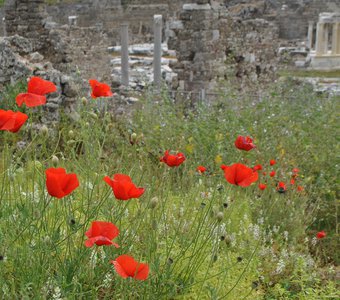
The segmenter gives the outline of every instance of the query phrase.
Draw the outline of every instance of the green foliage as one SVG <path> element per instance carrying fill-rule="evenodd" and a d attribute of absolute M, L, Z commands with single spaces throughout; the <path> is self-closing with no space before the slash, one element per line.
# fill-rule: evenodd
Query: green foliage
<path fill-rule="evenodd" d="M 338 99 L 316 95 L 307 87 L 297 87 L 292 82 L 278 83 L 261 99 L 239 97 L 235 94 L 224 95 L 210 105 L 197 105 L 175 104 L 165 94 L 157 98 L 149 92 L 128 118 L 101 112 L 96 105 L 103 99 L 80 104 L 80 122 L 72 123 L 65 117 L 45 135 L 34 125 L 44 113 L 43 107 L 32 110 L 24 109 L 30 116 L 29 123 L 16 134 L 0 132 L 0 279 L 0 290 L 4 299 L 26 298 L 143 299 L 301 299 L 321 299 L 325 296 L 336 297 L 338 292 L 333 281 L 321 281 L 316 265 L 336 253 L 335 223 L 337 225 L 336 206 L 336 137 Z M 245 189 L 227 183 L 220 168 L 221 163 L 229 165 L 240 161 L 250 166 L 262 164 L 266 172 L 277 170 L 276 178 L 260 175 L 260 182 L 267 182 L 268 189 L 260 191 L 256 184 Z M 52 167 L 52 155 L 59 157 L 59 166 L 78 175 L 81 186 L 69 196 L 59 200 L 48 196 L 45 185 L 45 169 Z M 122 231 L 116 240 L 120 248 L 100 247 L 89 249 L 84 246 L 85 232 L 94 220 L 111 221 Z M 108 262 L 121 254 L 129 254 L 151 266 L 150 278 L 144 282 L 120 278 Z M 129 174 L 137 185 L 147 188 L 145 194 L 139 199 L 118 202 L 102 178 L 117 173 Z M 179 168 L 170 168 L 158 161 L 166 149 L 184 152 L 188 159 Z M 237 135 L 250 135 L 255 139 L 256 149 L 244 153 L 233 146 Z M 9 88 L 0 96 L 6 109 L 16 109 L 14 103 L 15 95 L 25 89 L 20 85 Z M 280 195 L 276 190 L 277 181 L 285 181 L 288 187 L 286 193 Z M 293 167 L 301 169 L 295 185 L 289 184 Z M 324 240 L 314 241 L 315 232 L 325 230 L 328 235 Z M 194 171 L 199 164 L 208 167 L 208 172 L 200 175 Z M 269 166 L 270 158 L 278 161 L 274 167 Z M 131 133 L 137 133 L 136 142 L 131 142 Z M 24 148 L 16 146 L 19 141 L 27 142 Z M 296 185 L 304 186 L 304 192 L 297 192 Z"/>

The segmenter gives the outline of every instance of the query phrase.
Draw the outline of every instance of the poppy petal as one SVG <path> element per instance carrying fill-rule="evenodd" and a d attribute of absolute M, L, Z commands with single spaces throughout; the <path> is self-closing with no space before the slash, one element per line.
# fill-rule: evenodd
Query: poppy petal
<path fill-rule="evenodd" d="M 46 104 L 46 96 L 42 95 L 35 94 L 31 93 L 22 93 L 18 95 L 17 94 L 16 101 L 17 104 L 20 108 L 24 102 L 27 107 L 34 107 Z"/>
<path fill-rule="evenodd" d="M 76 174 L 74 174 L 70 173 L 72 174 L 67 174 L 64 178 L 63 186 L 63 190 L 66 196 L 67 195 L 69 194 L 79 186 L 79 182 Z"/>
<path fill-rule="evenodd" d="M 28 85 L 28 93 L 30 93 L 43 96 L 49 93 L 55 92 L 58 90 L 57 89 L 56 85 L 52 82 L 48 81 L 38 77 L 33 77 L 29 80 Z"/>

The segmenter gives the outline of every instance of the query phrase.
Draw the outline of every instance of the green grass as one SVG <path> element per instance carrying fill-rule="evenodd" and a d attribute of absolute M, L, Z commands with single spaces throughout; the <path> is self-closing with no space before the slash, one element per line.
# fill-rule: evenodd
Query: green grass
<path fill-rule="evenodd" d="M 289 69 L 285 70 L 281 70 L 278 72 L 280 76 L 287 77 L 312 77 L 329 78 L 340 78 L 340 70 L 323 71 L 321 70 L 304 70 Z"/>
<path fill-rule="evenodd" d="M 318 272 L 318 265 L 338 263 L 336 255 L 337 235 L 336 194 L 337 178 L 336 155 L 338 149 L 337 118 L 339 99 L 316 95 L 306 87 L 298 87 L 288 82 L 274 85 L 261 100 L 241 98 L 235 93 L 223 95 L 211 105 L 197 105 L 189 109 L 186 103 L 176 105 L 164 95 L 157 99 L 148 91 L 130 118 L 98 113 L 94 99 L 80 105 L 81 120 L 72 124 L 66 117 L 57 125 L 50 127 L 48 137 L 29 125 L 45 113 L 43 109 L 26 110 L 31 120 L 16 134 L 0 132 L 0 256 L 0 293 L 3 299 L 27 298 L 100 299 L 319 299 L 339 296 L 335 282 L 322 279 Z M 220 168 L 221 163 L 228 164 L 242 162 L 250 166 L 261 163 L 266 171 L 277 170 L 276 178 L 260 175 L 260 182 L 266 182 L 269 187 L 261 193 L 256 184 L 245 189 L 227 183 Z M 80 187 L 70 195 L 60 200 L 48 196 L 45 185 L 45 169 L 52 167 L 52 155 L 59 157 L 59 166 L 79 175 Z M 93 220 L 111 221 L 122 231 L 115 241 L 122 247 L 96 247 L 89 249 L 84 246 L 85 232 Z M 150 265 L 150 277 L 144 282 L 120 278 L 108 262 L 121 254 L 129 254 Z M 102 178 L 116 173 L 129 174 L 137 185 L 147 189 L 140 199 L 118 201 Z M 179 168 L 170 168 L 158 161 L 166 149 L 184 152 L 187 159 Z M 236 149 L 233 143 L 238 135 L 250 135 L 255 139 L 256 149 L 245 153 Z M 25 88 L 20 85 L 7 89 L 1 96 L 5 108 L 15 108 L 13 102 L 16 94 Z M 294 166 L 301 170 L 297 183 L 306 189 L 300 194 L 289 182 Z M 285 194 L 277 193 L 275 187 L 278 180 L 287 182 L 288 190 Z M 315 243 L 313 239 L 318 230 L 325 230 L 328 237 Z M 210 170 L 201 176 L 194 171 L 199 164 Z M 131 146 L 130 137 L 132 133 L 137 133 L 137 143 Z M 28 146 L 20 150 L 16 143 L 25 140 Z M 269 166 L 270 158 L 278 161 L 274 167 Z M 151 199 L 158 199 L 156 207 L 151 207 Z M 223 215 L 222 221 L 216 217 L 218 213 Z"/>

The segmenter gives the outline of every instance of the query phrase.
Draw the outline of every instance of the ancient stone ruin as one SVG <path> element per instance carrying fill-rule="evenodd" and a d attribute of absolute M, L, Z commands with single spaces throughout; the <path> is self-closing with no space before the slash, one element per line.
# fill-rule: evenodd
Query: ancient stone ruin
<path fill-rule="evenodd" d="M 308 33 L 309 33 L 308 40 L 310 44 L 310 48 L 316 50 L 311 50 L 310 56 L 311 60 L 311 67 L 318 69 L 336 69 L 340 68 L 340 13 L 321 13 L 316 27 L 316 31 L 315 48 L 314 48 L 312 43 L 313 39 L 313 28 L 314 24 L 310 22 Z"/>
<path fill-rule="evenodd" d="M 319 0 L 172 0 L 105 0 L 70 2 L 64 1 L 57 5 L 47 6 L 44 0 L 7 0 L 0 14 L 5 20 L 1 24 L 5 37 L 0 39 L 0 86 L 26 78 L 34 74 L 55 81 L 59 86 L 60 94 L 51 96 L 49 102 L 50 120 L 57 120 L 59 108 L 62 107 L 76 119 L 77 96 L 81 90 L 85 96 L 88 92 L 87 79 L 94 78 L 108 82 L 120 93 L 123 76 L 121 58 L 121 32 L 122 24 L 126 24 L 129 45 L 126 62 L 129 68 L 128 88 L 135 90 L 141 90 L 155 82 L 153 66 L 155 56 L 158 52 L 153 51 L 154 33 L 154 15 L 162 15 L 162 51 L 160 76 L 174 96 L 180 92 L 188 93 L 190 98 L 196 100 L 207 94 L 214 94 L 226 81 L 230 82 L 242 92 L 247 88 L 254 89 L 276 78 L 276 71 L 280 65 L 307 67 L 310 60 L 310 65 L 315 68 L 339 68 L 339 22 L 340 4 L 338 0 L 324 0 L 321 6 Z M 298 59 L 287 60 L 286 49 L 292 55 L 298 55 Z M 114 99 L 129 99 L 127 95 L 123 94 Z M 327 9 L 329 14 L 321 14 L 318 22 L 318 15 Z M 314 24 L 317 20 L 316 33 Z M 309 36 L 306 42 L 307 32 Z"/>

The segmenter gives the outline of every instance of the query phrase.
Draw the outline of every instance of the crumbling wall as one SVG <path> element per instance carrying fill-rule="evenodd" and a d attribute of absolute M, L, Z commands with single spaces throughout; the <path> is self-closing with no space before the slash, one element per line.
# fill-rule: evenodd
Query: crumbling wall
<path fill-rule="evenodd" d="M 50 62 L 46 61 L 40 53 L 34 51 L 34 45 L 29 39 L 16 35 L 13 36 L 0 38 L 0 90 L 5 84 L 14 83 L 21 80 L 25 80 L 34 75 L 54 82 L 58 88 L 57 92 L 48 95 L 47 102 L 44 106 L 45 113 L 41 121 L 46 124 L 58 121 L 59 119 L 60 108 L 62 107 L 69 116 L 75 120 L 79 117 L 76 110 L 77 85 L 74 78 L 63 73 L 55 69 Z"/>
<path fill-rule="evenodd" d="M 264 18 L 269 21 L 273 21 L 279 28 L 279 37 L 283 39 L 302 39 L 307 36 L 308 24 L 309 21 L 317 21 L 320 13 L 325 12 L 340 12 L 340 0 L 225 0 L 225 4 L 226 6 L 233 16 L 240 17 L 244 19 Z"/>
<path fill-rule="evenodd" d="M 44 26 L 44 19 L 46 18 L 45 5 L 44 0 L 7 0 L 5 3 L 5 23 L 7 35 L 11 36 L 17 34 L 21 36 L 25 37 L 31 40 L 34 50 L 39 51 L 45 52 L 49 50 L 49 46 L 46 41 L 48 40 L 48 36 L 49 32 Z"/>
<path fill-rule="evenodd" d="M 219 77 L 223 77 L 225 71 L 224 62 L 226 58 L 224 42 L 220 30 L 220 25 L 224 23 L 225 11 L 221 5 L 211 6 L 209 0 L 198 0 L 197 3 L 188 4 L 184 4 L 178 20 L 173 20 L 169 25 L 169 48 L 176 50 L 178 62 L 173 67 L 174 71 L 178 74 L 179 88 L 188 91 L 204 89 L 211 90 L 215 88 Z"/>
<path fill-rule="evenodd" d="M 196 4 L 184 4 L 178 19 L 174 19 L 169 25 L 169 49 L 176 50 L 178 62 L 172 66 L 178 77 L 180 90 L 199 92 L 201 89 L 205 89 L 206 93 L 215 92 L 219 84 L 224 81 L 235 81 L 240 88 L 250 84 L 257 85 L 261 82 L 272 81 L 278 60 L 277 51 L 279 45 L 278 36 L 278 29 L 274 24 L 263 19 L 253 19 L 247 20 L 231 17 L 223 5 L 215 1 L 198 0 Z"/>

